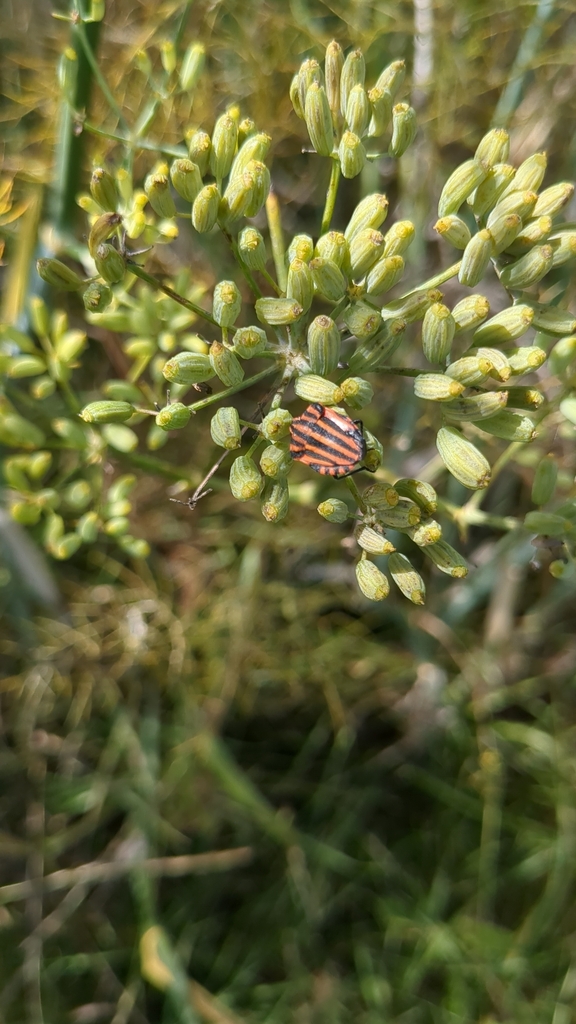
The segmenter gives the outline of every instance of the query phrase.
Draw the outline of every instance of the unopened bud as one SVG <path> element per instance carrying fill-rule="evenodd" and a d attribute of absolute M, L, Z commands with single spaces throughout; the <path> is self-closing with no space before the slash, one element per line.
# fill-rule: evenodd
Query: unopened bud
<path fill-rule="evenodd" d="M 474 159 L 492 166 L 507 160 L 509 153 L 509 133 L 504 129 L 500 128 L 496 128 L 489 131 L 481 140 L 474 155 Z"/>
<path fill-rule="evenodd" d="M 213 183 L 201 189 L 194 201 L 192 209 L 192 223 L 195 229 L 200 233 L 205 233 L 211 230 L 214 226 L 218 216 L 220 201 L 220 194 L 217 185 Z"/>
<path fill-rule="evenodd" d="M 486 227 L 490 230 L 493 224 L 497 222 L 503 216 L 510 214 L 518 214 L 524 222 L 532 216 L 537 199 L 537 193 L 531 190 L 521 191 L 514 190 L 503 195 L 503 196 L 494 207 L 488 217 Z"/>
<path fill-rule="evenodd" d="M 535 192 L 539 189 L 544 177 L 547 165 L 547 158 L 545 153 L 535 153 L 523 161 L 523 162 L 518 168 L 512 181 L 508 187 L 508 191 L 522 191 L 529 190 Z"/>
<path fill-rule="evenodd" d="M 217 182 L 221 181 L 230 171 L 236 150 L 238 131 L 236 123 L 228 114 L 224 114 L 217 120 L 212 137 L 212 147 L 210 153 L 210 170 Z"/>
<path fill-rule="evenodd" d="M 396 552 L 391 554 L 388 560 L 388 568 L 395 583 L 403 595 L 416 605 L 421 605 L 425 603 L 425 585 L 423 579 L 416 571 L 406 557 L 400 553 Z"/>
<path fill-rule="evenodd" d="M 244 369 L 235 354 L 220 342 L 214 341 L 210 347 L 209 360 L 214 371 L 219 378 L 226 387 L 234 386 L 240 383 L 244 377 Z"/>
<path fill-rule="evenodd" d="M 477 347 L 479 348 L 471 349 L 465 354 L 464 358 L 474 355 L 480 359 L 485 360 L 489 368 L 487 372 L 489 376 L 503 383 L 505 383 L 510 377 L 512 372 L 507 357 L 498 349 L 482 346 Z"/>
<path fill-rule="evenodd" d="M 507 403 L 508 407 L 530 411 L 534 411 L 541 407 L 545 401 L 545 397 L 541 392 L 534 388 L 526 386 L 517 386 L 504 389 L 508 397 Z"/>
<path fill-rule="evenodd" d="M 349 377 L 344 380 L 341 385 L 345 403 L 353 409 L 358 410 L 366 407 L 372 401 L 374 394 L 372 386 L 362 378 L 358 377 Z"/>
<path fill-rule="evenodd" d="M 377 80 L 375 87 L 389 90 L 394 97 L 398 93 L 405 79 L 406 69 L 404 60 L 396 60 L 386 67 L 380 74 Z"/>
<path fill-rule="evenodd" d="M 552 268 L 554 256 L 554 251 L 551 245 L 536 246 L 525 255 L 513 263 L 503 268 L 500 274 L 501 283 L 508 289 L 522 289 L 541 280 Z"/>
<path fill-rule="evenodd" d="M 329 260 L 335 264 L 346 273 L 349 262 L 349 251 L 348 244 L 343 233 L 336 231 L 330 231 L 319 238 L 316 246 L 314 255 Z"/>
<path fill-rule="evenodd" d="M 211 436 L 214 443 L 227 450 L 233 450 L 240 447 L 242 436 L 238 412 L 235 407 L 221 407 L 212 418 L 210 426 Z"/>
<path fill-rule="evenodd" d="M 278 522 L 285 518 L 287 514 L 289 506 L 289 493 L 286 481 L 281 478 L 274 482 L 270 482 L 266 487 L 261 506 L 261 511 L 264 518 L 269 522 Z"/>
<path fill-rule="evenodd" d="M 471 239 L 471 232 L 467 225 L 461 218 L 454 214 L 441 218 L 435 223 L 434 230 L 441 236 L 457 248 L 463 250 Z"/>
<path fill-rule="evenodd" d="M 381 317 L 380 312 L 370 305 L 362 301 L 358 301 L 353 303 L 344 310 L 342 317 L 352 335 L 360 339 L 365 339 L 374 335 L 381 325 Z"/>
<path fill-rule="evenodd" d="M 319 403 L 323 405 L 335 405 L 341 403 L 344 397 L 341 387 L 326 379 L 319 375 L 310 373 L 299 376 L 296 380 L 294 386 L 297 396 L 308 402 Z"/>
<path fill-rule="evenodd" d="M 264 298 L 256 300 L 255 307 L 256 313 L 259 320 L 272 326 L 278 326 L 293 323 L 301 317 L 304 311 L 303 307 L 297 301 L 287 298 Z"/>
<path fill-rule="evenodd" d="M 170 182 L 167 174 L 154 172 L 145 179 L 144 190 L 155 213 L 159 216 L 165 218 L 173 218 L 176 214 L 176 207 L 170 191 Z"/>
<path fill-rule="evenodd" d="M 229 224 L 247 215 L 247 211 L 252 201 L 255 184 L 255 178 L 250 171 L 246 170 L 230 179 L 222 200 L 219 211 L 220 218 Z"/>
<path fill-rule="evenodd" d="M 515 349 L 507 353 L 507 359 L 513 375 L 521 375 L 529 372 L 533 372 L 541 367 L 546 359 L 546 351 L 537 346 L 527 346 Z"/>
<path fill-rule="evenodd" d="M 189 159 L 196 164 L 202 177 L 207 173 L 209 167 L 211 150 L 212 146 L 210 137 L 205 131 L 196 131 L 190 137 L 188 143 Z"/>
<path fill-rule="evenodd" d="M 439 570 L 455 578 L 464 578 L 468 573 L 468 567 L 462 556 L 450 545 L 445 540 L 441 540 L 436 543 L 427 546 L 422 549 L 433 562 Z"/>
<path fill-rule="evenodd" d="M 389 155 L 396 158 L 400 158 L 406 151 L 414 140 L 417 132 L 417 122 L 415 110 L 409 105 L 405 103 L 401 103 L 394 106 L 392 114 L 392 137 L 388 148 Z"/>
<path fill-rule="evenodd" d="M 520 338 L 531 327 L 534 317 L 534 310 L 526 304 L 516 304 L 495 315 L 475 330 L 473 340 L 473 345 L 502 345 Z"/>
<path fill-rule="evenodd" d="M 572 183 L 564 182 L 552 186 L 542 192 L 538 197 L 536 204 L 532 213 L 533 217 L 549 216 L 553 218 L 558 211 L 571 200 L 574 190 L 574 186 Z"/>
<path fill-rule="evenodd" d="M 318 154 L 324 156 L 331 156 L 334 146 L 334 132 L 331 112 L 326 92 L 323 86 L 315 82 L 308 88 L 305 101 L 305 120 L 312 145 Z"/>
<path fill-rule="evenodd" d="M 260 460 L 260 466 L 264 474 L 271 478 L 285 477 L 291 468 L 293 461 L 288 451 L 282 447 L 273 444 L 266 447 L 262 453 Z"/>
<path fill-rule="evenodd" d="M 287 256 L 288 264 L 297 259 L 309 263 L 314 254 L 314 245 L 312 237 L 307 234 L 297 234 L 291 241 L 287 251 Z"/>
<path fill-rule="evenodd" d="M 344 55 L 341 46 L 336 40 L 332 40 L 328 45 L 326 49 L 325 62 L 325 87 L 334 127 L 338 127 L 340 110 L 340 85 L 341 75 L 344 64 Z"/>
<path fill-rule="evenodd" d="M 108 243 L 103 243 L 97 247 L 94 259 L 95 265 L 99 274 L 107 283 L 112 284 L 122 281 L 125 275 L 126 267 L 125 260 L 114 246 Z"/>
<path fill-rule="evenodd" d="M 197 164 L 189 159 L 178 159 L 173 161 L 170 170 L 170 176 L 173 186 L 178 194 L 188 202 L 193 203 L 196 197 L 202 188 L 202 178 Z"/>
<path fill-rule="evenodd" d="M 269 170 L 262 161 L 252 160 L 247 164 L 246 173 L 251 175 L 253 179 L 253 184 L 251 190 L 251 196 L 248 203 L 245 214 L 248 217 L 255 217 L 264 206 L 268 197 L 270 190 L 271 179 Z"/>
<path fill-rule="evenodd" d="M 473 287 L 481 280 L 489 264 L 492 254 L 493 240 L 489 230 L 483 229 L 473 236 L 463 252 L 458 278 L 461 284 Z"/>
<path fill-rule="evenodd" d="M 463 384 L 447 375 L 436 373 L 423 373 L 414 378 L 414 392 L 417 397 L 430 401 L 445 402 L 449 402 L 461 395 L 465 389 Z"/>
<path fill-rule="evenodd" d="M 9 358 L 5 368 L 5 373 L 9 378 L 16 379 L 31 377 L 43 374 L 46 370 L 46 361 L 40 356 L 26 354 Z"/>
<path fill-rule="evenodd" d="M 92 498 L 92 492 L 88 483 L 83 480 L 78 480 L 65 487 L 61 494 L 62 499 L 67 506 L 77 511 L 83 510 Z"/>
<path fill-rule="evenodd" d="M 186 92 L 190 92 L 195 89 L 203 70 L 205 62 L 205 47 L 199 43 L 194 43 L 189 45 L 183 57 L 179 75 L 179 81 L 181 89 Z"/>
<path fill-rule="evenodd" d="M 468 203 L 472 208 L 474 215 L 479 218 L 483 216 L 494 207 L 514 177 L 516 169 L 510 164 L 498 164 L 490 168 L 485 178 L 468 198 Z"/>
<path fill-rule="evenodd" d="M 373 138 L 379 137 L 387 130 L 392 118 L 393 102 L 392 92 L 388 89 L 376 86 L 368 91 L 368 98 L 370 105 L 371 116 L 368 128 L 368 135 Z"/>
<path fill-rule="evenodd" d="M 288 269 L 287 286 L 286 293 L 287 299 L 295 301 L 306 312 L 309 308 L 312 302 L 314 294 L 314 285 L 311 271 L 308 264 L 304 260 L 297 259 L 292 261 Z"/>
<path fill-rule="evenodd" d="M 242 230 L 238 238 L 238 252 L 243 263 L 251 270 L 261 271 L 265 270 L 266 262 L 266 253 L 264 240 L 260 232 L 254 228 L 250 227 Z"/>
<path fill-rule="evenodd" d="M 532 486 L 531 497 L 532 502 L 537 505 L 545 505 L 552 497 L 555 490 L 558 472 L 558 467 L 557 463 L 552 455 L 547 455 L 545 458 L 540 460 L 536 469 Z"/>
<path fill-rule="evenodd" d="M 70 291 L 75 291 L 82 287 L 83 283 L 83 279 L 74 271 L 59 260 L 52 258 L 38 259 L 36 263 L 37 272 L 42 279 L 52 286 L 61 290 Z"/>
<path fill-rule="evenodd" d="M 240 312 L 242 303 L 241 295 L 237 286 L 233 281 L 222 281 L 215 286 L 213 300 L 213 315 L 218 325 L 222 327 L 232 327 Z"/>
<path fill-rule="evenodd" d="M 377 511 L 388 510 L 396 506 L 399 500 L 399 494 L 393 486 L 380 482 L 368 486 L 363 492 L 362 497 L 365 503 L 371 508 Z"/>
<path fill-rule="evenodd" d="M 436 289 L 429 289 L 431 290 L 420 292 L 414 292 L 405 299 L 395 301 L 382 308 L 382 318 L 386 320 L 393 317 L 395 318 L 399 317 L 406 323 L 412 323 L 423 318 L 427 310 L 432 304 L 437 303 L 443 298 L 442 293 Z"/>
<path fill-rule="evenodd" d="M 437 543 L 442 538 L 442 529 L 439 523 L 431 518 L 414 527 L 407 529 L 406 533 L 417 546 L 422 547 Z"/>
<path fill-rule="evenodd" d="M 531 303 L 534 313 L 532 324 L 536 329 L 545 333 L 560 336 L 576 333 L 576 317 L 568 310 L 555 306 L 541 305 L 532 301 Z"/>
<path fill-rule="evenodd" d="M 448 308 L 441 303 L 436 303 L 428 308 L 424 316 L 422 328 L 422 345 L 425 358 L 431 363 L 444 363 L 450 353 L 455 330 L 455 322 Z"/>
<path fill-rule="evenodd" d="M 79 519 L 76 525 L 76 531 L 83 543 L 93 543 L 97 540 L 99 523 L 97 512 L 87 512 Z"/>
<path fill-rule="evenodd" d="M 472 159 L 461 164 L 449 177 L 442 190 L 438 206 L 438 217 L 443 218 L 450 214 L 456 213 L 461 205 L 483 180 L 488 173 L 488 169 L 478 160 Z"/>
<path fill-rule="evenodd" d="M 385 526 L 394 529 L 402 530 L 414 527 L 421 521 L 421 511 L 419 507 L 409 499 L 400 497 L 395 507 L 388 509 L 380 509 L 378 513 L 378 520 Z"/>
<path fill-rule="evenodd" d="M 370 471 L 375 472 L 384 461 L 384 449 L 382 443 L 368 430 L 364 428 L 364 433 L 366 448 L 366 454 L 363 461 L 364 466 Z"/>
<path fill-rule="evenodd" d="M 415 229 L 414 224 L 410 221 L 406 220 L 396 222 L 386 233 L 384 239 L 384 247 L 383 256 L 402 255 L 408 248 L 412 242 L 415 234 Z"/>
<path fill-rule="evenodd" d="M 130 418 L 134 412 L 134 408 L 130 403 L 123 401 L 112 401 L 104 400 L 90 403 L 85 407 L 79 415 L 82 420 L 87 423 L 115 423 L 122 422 Z"/>
<path fill-rule="evenodd" d="M 432 485 L 424 481 L 411 478 L 403 478 L 395 482 L 394 487 L 398 494 L 402 496 L 410 499 L 421 508 L 426 515 L 431 515 L 437 510 L 438 504 L 437 494 Z"/>
<path fill-rule="evenodd" d="M 116 211 L 119 199 L 117 186 L 113 177 L 108 171 L 103 168 L 95 168 L 92 174 L 90 184 L 90 191 L 93 198 L 103 210 L 112 212 Z"/>
<path fill-rule="evenodd" d="M 561 374 L 567 369 L 576 357 L 576 335 L 572 335 L 560 339 L 554 346 L 549 355 L 549 363 L 551 371 L 555 374 Z"/>
<path fill-rule="evenodd" d="M 315 257 L 308 264 L 312 277 L 313 284 L 315 292 L 332 302 L 337 302 L 342 298 L 346 291 L 346 279 L 337 265 L 331 261 L 320 257 Z"/>
<path fill-rule="evenodd" d="M 309 58 L 303 62 L 299 70 L 298 77 L 299 101 L 304 116 L 306 97 L 308 90 L 313 83 L 322 84 L 323 78 L 321 69 L 317 60 L 313 58 Z"/>
<path fill-rule="evenodd" d="M 490 481 L 491 473 L 490 465 L 482 453 L 453 426 L 444 426 L 439 430 L 436 440 L 437 447 L 442 461 L 451 474 L 466 487 L 472 490 L 478 490 L 487 487 Z"/>
<path fill-rule="evenodd" d="M 354 211 L 345 231 L 345 237 L 348 243 L 361 231 L 368 229 L 379 229 L 387 216 L 389 204 L 387 197 L 382 194 L 374 193 L 361 200 Z"/>
<path fill-rule="evenodd" d="M 304 110 L 300 98 L 300 76 L 297 72 L 293 77 L 290 84 L 289 91 L 290 98 L 295 112 L 300 119 L 304 120 Z"/>
<path fill-rule="evenodd" d="M 344 62 L 340 78 L 340 111 L 345 118 L 347 109 L 349 97 L 352 90 L 356 85 L 364 86 L 365 78 L 365 61 L 361 49 L 356 49 L 348 54 Z"/>
<path fill-rule="evenodd" d="M 522 227 L 522 221 L 518 214 L 508 214 L 495 221 L 490 230 L 493 241 L 493 250 L 494 254 L 499 254 L 510 247 L 521 231 Z"/>
<path fill-rule="evenodd" d="M 156 425 L 167 431 L 185 427 L 190 419 L 191 413 L 187 406 L 179 402 L 173 402 L 159 411 L 155 418 Z"/>
<path fill-rule="evenodd" d="M 89 312 L 100 312 L 106 309 L 111 303 L 113 296 L 111 289 L 105 284 L 101 282 L 91 282 L 83 293 L 82 297 L 85 309 Z"/>
<path fill-rule="evenodd" d="M 350 91 L 348 98 L 346 110 L 345 119 L 350 130 L 359 137 L 362 138 L 366 133 L 371 116 L 371 112 L 369 100 L 363 85 L 357 84 Z"/>
<path fill-rule="evenodd" d="M 251 161 L 263 162 L 268 154 L 271 143 L 271 137 L 267 133 L 261 132 L 249 134 L 240 148 L 234 160 L 230 174 L 232 178 L 247 169 Z"/>
<path fill-rule="evenodd" d="M 456 304 L 452 311 L 452 315 L 456 326 L 456 333 L 474 328 L 484 320 L 490 311 L 490 305 L 488 299 L 482 295 L 471 295 L 466 297 Z"/>
<path fill-rule="evenodd" d="M 87 437 L 85 432 L 77 422 L 63 418 L 52 419 L 51 425 L 54 432 L 64 443 L 64 447 L 80 450 L 87 446 Z"/>
<path fill-rule="evenodd" d="M 293 417 L 287 409 L 279 408 L 269 412 L 263 419 L 260 427 L 260 431 L 264 438 L 269 441 L 276 442 L 288 436 Z"/>
<path fill-rule="evenodd" d="M 553 251 L 552 267 L 556 268 L 563 265 L 576 257 L 576 232 L 572 231 L 562 231 L 554 235 L 550 240 Z"/>
<path fill-rule="evenodd" d="M 165 379 L 171 382 L 190 385 L 204 382 L 214 377 L 215 373 L 210 360 L 209 356 L 194 352 L 184 351 L 175 355 L 165 363 L 162 372 Z"/>
<path fill-rule="evenodd" d="M 374 265 L 368 273 L 365 281 L 366 289 L 368 295 L 377 295 L 389 290 L 399 281 L 403 274 L 405 265 L 404 260 L 401 256 L 396 255 L 394 256 L 382 256 Z"/>
<path fill-rule="evenodd" d="M 461 421 L 479 421 L 493 416 L 506 407 L 508 396 L 506 391 L 488 391 L 483 393 L 455 400 L 447 405 L 445 411 L 445 417 L 448 422 L 457 423 Z"/>
<path fill-rule="evenodd" d="M 490 418 L 482 420 L 481 428 L 492 435 L 510 441 L 528 442 L 534 439 L 536 434 L 532 420 L 528 417 L 506 409 Z"/>
<path fill-rule="evenodd" d="M 548 237 L 552 229 L 552 218 L 549 216 L 541 216 L 536 219 L 529 221 L 526 225 L 516 236 L 514 240 L 510 245 L 506 247 L 506 251 L 513 255 L 521 255 L 538 243 L 545 241 Z"/>
<path fill-rule="evenodd" d="M 557 514 L 547 512 L 535 511 L 531 511 L 526 514 L 524 520 L 524 526 L 532 533 L 545 536 L 554 537 L 563 537 L 569 534 L 573 533 L 573 525 L 571 521 Z"/>
<path fill-rule="evenodd" d="M 382 555 L 388 555 L 395 551 L 394 545 L 385 537 L 381 529 L 380 530 L 362 523 L 354 529 L 354 536 L 359 546 L 365 551 L 371 554 Z"/>
<path fill-rule="evenodd" d="M 350 131 L 345 131 L 342 136 L 339 147 L 338 152 L 342 173 L 345 178 L 350 179 L 356 177 L 362 170 L 364 166 L 366 158 L 366 153 L 363 145 L 359 137 Z"/>
<path fill-rule="evenodd" d="M 231 492 L 236 499 L 242 501 L 247 501 L 259 496 L 264 486 L 264 481 L 255 464 L 252 458 L 248 456 L 238 456 L 232 465 L 229 479 Z"/>
<path fill-rule="evenodd" d="M 344 502 L 338 499 L 329 499 L 322 502 L 317 506 L 317 510 L 320 515 L 329 522 L 338 523 L 344 523 L 348 518 L 350 514 L 348 507 Z"/>
<path fill-rule="evenodd" d="M 471 386 L 482 384 L 491 371 L 491 364 L 488 360 L 479 358 L 475 356 L 465 356 L 450 364 L 446 369 L 445 373 L 466 386 Z"/>
<path fill-rule="evenodd" d="M 60 362 L 66 366 L 73 364 L 84 349 L 87 343 L 87 336 L 83 331 L 69 330 L 64 333 L 55 343 L 55 350 L 57 358 Z"/>
<path fill-rule="evenodd" d="M 341 335 L 335 323 L 330 317 L 322 315 L 315 318 L 309 326 L 307 335 L 308 347 L 308 357 L 311 370 L 321 376 L 327 376 L 337 368 L 340 356 L 341 346 Z"/>
<path fill-rule="evenodd" d="M 240 358 L 249 359 L 257 356 L 266 349 L 268 342 L 265 332 L 260 328 L 253 326 L 238 328 L 232 339 L 233 350 Z"/>
<path fill-rule="evenodd" d="M 384 236 L 376 229 L 366 228 L 354 235 L 349 244 L 352 274 L 354 278 L 360 278 L 365 275 L 383 254 L 384 246 Z"/>
<path fill-rule="evenodd" d="M 387 578 L 375 564 L 367 558 L 363 558 L 356 564 L 356 576 L 359 588 L 364 596 L 370 600 L 377 601 L 383 600 L 388 596 L 390 588 L 389 582 Z"/>

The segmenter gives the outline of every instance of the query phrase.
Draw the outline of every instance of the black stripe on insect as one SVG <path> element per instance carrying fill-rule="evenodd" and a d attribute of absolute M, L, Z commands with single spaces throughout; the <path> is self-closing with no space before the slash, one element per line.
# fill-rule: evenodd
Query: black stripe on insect
<path fill-rule="evenodd" d="M 348 476 L 368 467 L 357 465 L 365 458 L 367 450 L 362 421 L 354 421 L 346 415 L 317 403 L 313 403 L 306 408 L 303 414 L 292 421 L 290 429 L 290 455 L 294 460 L 302 462 L 320 474 L 340 478 Z"/>

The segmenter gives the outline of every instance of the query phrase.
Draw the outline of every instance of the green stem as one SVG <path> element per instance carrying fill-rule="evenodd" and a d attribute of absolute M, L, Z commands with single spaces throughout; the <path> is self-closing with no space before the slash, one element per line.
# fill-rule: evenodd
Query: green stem
<path fill-rule="evenodd" d="M 367 507 L 361 496 L 359 491 L 355 483 L 350 476 L 345 478 L 346 485 L 347 485 L 358 507 L 362 513 L 366 513 Z"/>
<path fill-rule="evenodd" d="M 421 369 L 417 369 L 391 366 L 378 366 L 378 373 L 385 373 L 411 377 L 416 377 L 427 371 Z"/>
<path fill-rule="evenodd" d="M 269 274 L 265 269 L 261 271 L 262 275 L 278 296 L 281 296 L 282 292 L 278 285 L 274 280 L 270 274 Z"/>
<path fill-rule="evenodd" d="M 287 284 L 287 271 L 285 263 L 285 246 L 278 199 L 274 192 L 270 191 L 266 203 L 266 211 L 268 224 L 277 279 L 281 294 L 285 292 Z"/>
<path fill-rule="evenodd" d="M 518 529 L 521 525 L 520 521 L 512 517 L 504 517 L 491 514 L 470 506 L 470 502 L 461 507 L 443 499 L 438 500 L 439 509 L 451 517 L 455 523 L 459 524 L 488 526 L 509 532 Z M 474 492 L 477 494 L 482 492 Z"/>
<path fill-rule="evenodd" d="M 189 470 L 171 465 L 168 463 L 154 457 L 142 454 L 116 451 L 115 455 L 135 467 L 151 474 L 157 475 L 175 481 L 185 481 L 190 487 L 194 487 L 194 482 L 190 476 Z"/>
<path fill-rule="evenodd" d="M 460 269 L 461 261 L 459 261 L 445 270 L 423 282 L 415 288 L 394 300 L 398 306 L 405 300 L 415 294 L 426 290 L 435 288 L 449 280 L 457 275 Z"/>
<path fill-rule="evenodd" d="M 254 279 L 249 269 L 241 259 L 237 243 L 224 226 L 220 224 L 221 231 L 229 244 L 235 259 L 239 267 L 256 298 L 262 297 L 262 293 Z"/>
<path fill-rule="evenodd" d="M 320 232 L 322 236 L 329 230 L 335 206 L 340 178 L 340 163 L 338 159 L 332 159 L 332 163 L 330 179 L 322 219 Z"/>
<path fill-rule="evenodd" d="M 118 104 L 103 75 L 96 59 L 84 24 L 80 21 L 75 23 L 75 32 L 82 48 L 84 55 L 101 90 L 110 108 L 117 117 L 119 122 L 125 130 L 129 130 L 129 126 Z"/>
<path fill-rule="evenodd" d="M 249 387 L 275 372 L 279 369 L 276 364 L 274 366 L 268 367 L 251 377 L 244 380 L 237 384 L 217 393 L 211 395 L 195 403 L 190 404 L 188 408 L 191 412 L 195 413 L 212 404 Z"/>
<path fill-rule="evenodd" d="M 147 283 L 159 289 L 175 301 L 215 326 L 218 326 L 216 321 L 210 314 L 195 303 L 176 292 L 171 288 L 163 283 L 156 277 L 146 272 L 137 264 L 130 260 L 127 260 L 128 268 L 130 272 Z"/>
<path fill-rule="evenodd" d="M 94 135 L 120 143 L 130 150 L 139 149 L 159 153 L 177 158 L 183 158 L 187 156 L 187 151 L 184 147 L 170 146 L 144 139 L 134 139 L 129 136 L 122 135 L 101 129 L 86 121 L 83 124 L 83 129 Z"/>
<path fill-rule="evenodd" d="M 501 95 L 492 119 L 491 127 L 506 127 L 519 104 L 527 77 L 532 67 L 534 59 L 540 48 L 545 24 L 552 14 L 555 6 L 555 0 L 540 0 L 533 19 L 522 40 L 512 67 L 508 75 L 507 85 Z"/>

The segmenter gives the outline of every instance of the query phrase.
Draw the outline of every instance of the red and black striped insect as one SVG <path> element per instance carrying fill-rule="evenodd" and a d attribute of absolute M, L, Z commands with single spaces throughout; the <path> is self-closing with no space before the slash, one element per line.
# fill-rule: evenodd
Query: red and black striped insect
<path fill-rule="evenodd" d="M 290 455 L 294 459 L 304 463 L 320 474 L 341 478 L 365 468 L 357 464 L 366 456 L 366 444 L 362 431 L 362 421 L 354 421 L 346 415 L 317 403 L 311 403 L 301 416 L 292 420 L 291 427 Z"/>

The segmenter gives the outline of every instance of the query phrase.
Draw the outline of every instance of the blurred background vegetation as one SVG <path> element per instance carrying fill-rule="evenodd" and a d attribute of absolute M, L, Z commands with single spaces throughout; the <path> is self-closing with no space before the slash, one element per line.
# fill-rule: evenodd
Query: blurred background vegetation
<path fill-rule="evenodd" d="M 0 1022 L 285 1024 L 569 1023 L 576 1020 L 575 580 L 552 578 L 546 568 L 555 550 L 521 532 L 474 528 L 457 540 L 474 569 L 457 583 L 431 574 L 426 608 L 412 607 L 399 596 L 372 606 L 357 593 L 346 530 L 320 520 L 313 507 L 331 488 L 301 468 L 300 503 L 278 529 L 218 488 L 191 513 L 168 502 L 166 481 L 141 479 L 134 502 L 137 533 L 153 545 L 149 561 L 133 561 L 102 545 L 67 563 L 50 567 L 22 530 L 0 511 L 0 583 L 2 682 L 0 829 Z M 410 217 L 422 225 L 424 241 L 412 257 L 414 275 L 446 265 L 446 254 L 428 226 L 446 173 L 469 156 L 492 121 L 511 127 L 513 162 L 542 147 L 548 151 L 550 181 L 576 177 L 576 7 L 572 1 L 485 0 L 197 2 L 107 2 L 104 22 L 91 28 L 101 72 L 132 124 L 149 101 L 143 49 L 157 72 L 164 39 L 206 44 L 207 69 L 191 109 L 181 97 L 160 103 L 150 134 L 169 146 L 234 101 L 273 137 L 273 178 L 289 231 L 316 230 L 326 183 L 306 153 L 305 127 L 291 112 L 287 85 L 304 57 L 319 57 L 330 38 L 364 49 L 371 80 L 390 60 L 405 58 L 421 128 L 417 143 L 399 166 L 383 159 L 341 191 L 336 220 L 342 224 L 362 193 L 386 190 L 397 217 Z M 83 231 L 73 197 L 86 187 L 92 163 L 115 156 L 114 141 L 85 131 L 68 139 L 76 154 L 66 181 L 57 172 L 57 154 L 66 126 L 54 70 L 71 32 L 44 0 L 5 0 L 1 48 L 2 188 L 0 196 L 3 319 L 15 323 L 38 285 L 31 257 L 54 231 Z M 381 383 L 366 426 L 388 441 L 387 467 L 410 477 L 434 456 L 433 433 L 402 380 Z M 553 450 L 568 494 L 574 475 L 574 429 L 568 425 L 518 457 L 491 489 L 484 507 L 499 517 L 530 509 L 530 467 Z M 176 455 L 198 481 L 212 461 L 207 422 L 199 419 Z M 119 124 L 97 82 L 86 76 L 89 123 L 113 135 Z M 199 283 L 213 285 L 207 254 L 223 277 L 222 254 L 205 238 L 187 257 Z M 446 496 L 459 504 L 466 493 L 452 480 Z M 155 154 L 137 153 L 135 161 L 145 174 Z M 80 310 L 71 304 L 70 319 L 81 327 Z"/>

